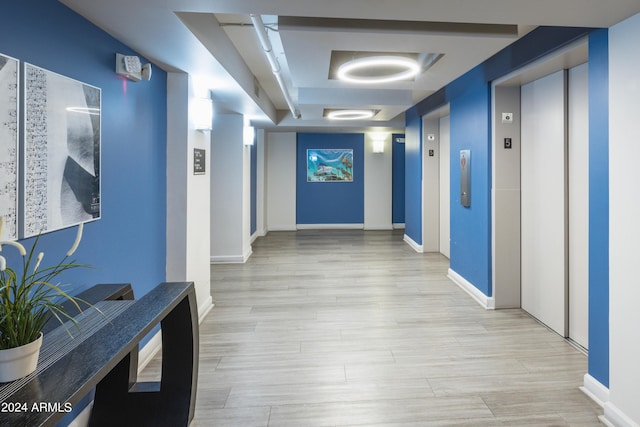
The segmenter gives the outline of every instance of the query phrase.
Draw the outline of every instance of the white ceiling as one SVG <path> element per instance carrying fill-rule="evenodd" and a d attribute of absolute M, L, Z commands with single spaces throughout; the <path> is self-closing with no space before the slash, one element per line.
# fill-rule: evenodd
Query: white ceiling
<path fill-rule="evenodd" d="M 217 108 L 248 115 L 255 124 L 280 129 L 337 127 L 322 116 L 324 109 L 349 108 L 369 108 L 380 112 L 367 122 L 341 123 L 339 129 L 378 127 L 403 128 L 405 110 L 540 25 L 591 27 L 609 27 L 626 18 L 640 12 L 640 2 L 636 0 L 404 0 L 387 1 L 347 0 L 59 0 L 66 5 L 167 71 L 187 72 L 212 91 Z M 331 51 L 422 53 L 443 53 L 443 57 L 414 81 L 364 87 L 329 79 Z M 251 13 L 261 15 L 268 28 L 268 34 L 283 71 L 282 75 L 301 117 L 295 120 L 289 111 L 249 19 Z"/>

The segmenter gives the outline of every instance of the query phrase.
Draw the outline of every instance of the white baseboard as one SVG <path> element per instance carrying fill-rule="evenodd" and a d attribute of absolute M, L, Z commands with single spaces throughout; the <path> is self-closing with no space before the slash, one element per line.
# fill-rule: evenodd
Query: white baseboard
<path fill-rule="evenodd" d="M 205 318 L 213 308 L 214 306 L 213 300 L 211 295 L 210 294 L 206 301 L 203 302 L 198 308 L 198 323 L 201 324 Z"/>
<path fill-rule="evenodd" d="M 607 401 L 604 406 L 604 415 L 599 419 L 607 425 L 615 427 L 640 427 L 640 425 L 630 418 L 610 401 Z"/>
<path fill-rule="evenodd" d="M 360 224 L 297 224 L 296 226 L 298 230 L 333 230 L 354 229 L 360 229 L 360 230 L 364 229 L 364 224 L 358 223 Z"/>
<path fill-rule="evenodd" d="M 262 230 L 256 230 L 252 236 L 251 235 L 250 243 L 253 244 L 259 237 L 263 237 L 266 236 L 267 232 L 266 228 Z"/>
<path fill-rule="evenodd" d="M 296 225 L 292 225 L 288 226 L 269 226 L 267 230 L 267 232 L 276 231 L 297 231 L 297 229 Z"/>
<path fill-rule="evenodd" d="M 367 225 L 365 224 L 364 228 L 365 230 L 378 231 L 384 231 L 393 230 L 393 226 L 388 224 L 386 225 Z"/>
<path fill-rule="evenodd" d="M 466 292 L 484 308 L 493 310 L 495 307 L 495 301 L 493 297 L 489 297 L 485 295 L 477 288 L 463 277 L 451 269 L 448 269 L 448 275 L 449 279 L 453 281 L 457 285 Z"/>
<path fill-rule="evenodd" d="M 405 233 L 403 240 L 418 253 L 424 253 L 423 246 L 419 244 L 412 239 L 406 234 Z"/>
<path fill-rule="evenodd" d="M 583 386 L 579 388 L 584 393 L 600 406 L 604 407 L 605 403 L 609 401 L 609 389 L 589 374 L 585 374 L 583 378 Z"/>
<path fill-rule="evenodd" d="M 250 246 L 248 250 L 244 255 L 213 256 L 210 257 L 210 264 L 240 264 L 245 263 L 249 259 L 252 254 L 252 249 Z"/>
<path fill-rule="evenodd" d="M 405 229 L 405 223 L 393 223 L 392 225 L 393 229 Z"/>

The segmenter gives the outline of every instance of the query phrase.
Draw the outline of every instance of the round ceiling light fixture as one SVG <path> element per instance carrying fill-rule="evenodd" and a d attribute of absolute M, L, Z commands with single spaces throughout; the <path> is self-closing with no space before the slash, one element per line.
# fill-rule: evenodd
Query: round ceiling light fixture
<path fill-rule="evenodd" d="M 373 56 L 355 59 L 347 62 L 341 65 L 338 70 L 337 75 L 339 79 L 347 82 L 365 84 L 379 84 L 409 79 L 414 77 L 419 74 L 421 68 L 417 61 L 407 57 L 395 56 Z"/>
<path fill-rule="evenodd" d="M 375 112 L 371 110 L 358 110 L 353 109 L 349 110 L 336 110 L 328 112 L 326 117 L 331 120 L 361 120 L 368 119 L 372 118 L 375 114 Z"/>

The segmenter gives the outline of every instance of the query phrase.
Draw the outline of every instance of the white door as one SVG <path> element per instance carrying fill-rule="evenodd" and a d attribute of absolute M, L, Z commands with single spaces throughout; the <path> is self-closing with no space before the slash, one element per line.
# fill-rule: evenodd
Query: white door
<path fill-rule="evenodd" d="M 566 192 L 566 139 L 565 116 L 566 107 L 565 84 L 565 72 L 561 71 L 525 85 L 521 89 L 521 257 L 522 263 L 521 276 L 521 290 L 522 308 L 563 336 L 567 336 L 567 295 Z"/>
<path fill-rule="evenodd" d="M 439 144 L 439 157 L 440 192 L 440 231 L 439 235 L 440 241 L 439 246 L 440 252 L 448 258 L 450 258 L 450 116 L 440 118 L 439 133 L 440 133 Z"/>
<path fill-rule="evenodd" d="M 569 337 L 584 348 L 588 348 L 588 308 L 589 222 L 589 134 L 588 111 L 588 65 L 584 64 L 569 70 L 568 79 L 569 86 L 568 95 L 568 138 L 569 223 Z"/>

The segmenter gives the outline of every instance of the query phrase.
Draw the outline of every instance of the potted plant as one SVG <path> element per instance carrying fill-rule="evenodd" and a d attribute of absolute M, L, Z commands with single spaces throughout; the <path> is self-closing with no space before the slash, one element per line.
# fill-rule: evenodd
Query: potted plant
<path fill-rule="evenodd" d="M 35 240 L 29 252 L 20 242 L 8 241 L 0 241 L 0 383 L 11 381 L 25 376 L 36 370 L 42 338 L 42 328 L 52 316 L 62 323 L 67 320 L 76 321 L 63 308 L 61 304 L 68 299 L 81 311 L 79 303 L 85 302 L 63 291 L 63 286 L 54 281 L 60 274 L 68 270 L 86 266 L 69 260 L 77 248 L 82 236 L 83 224 L 79 224 L 76 238 L 71 248 L 58 264 L 47 267 L 40 267 L 45 253 L 41 252 L 35 254 L 39 236 Z M 6 258 L 1 255 L 3 245 L 16 249 L 22 257 L 22 266 L 15 268 L 8 266 Z M 5 219 L 0 216 L 0 239 Z"/>

